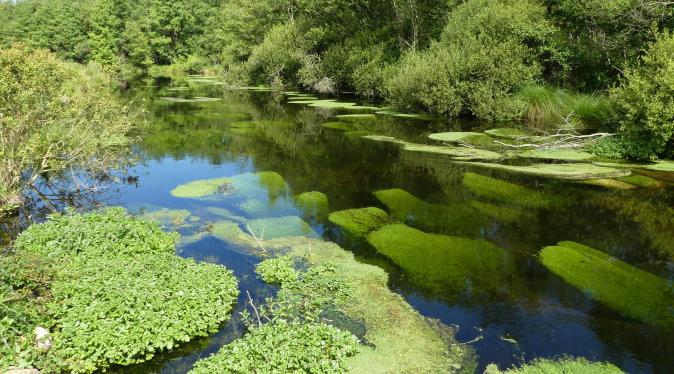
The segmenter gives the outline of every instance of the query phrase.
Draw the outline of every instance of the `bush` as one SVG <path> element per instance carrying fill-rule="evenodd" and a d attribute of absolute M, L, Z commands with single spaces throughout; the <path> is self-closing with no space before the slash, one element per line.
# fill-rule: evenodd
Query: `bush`
<path fill-rule="evenodd" d="M 532 84 L 541 77 L 542 63 L 563 63 L 562 53 L 555 48 L 557 30 L 545 19 L 545 8 L 529 0 L 470 0 L 455 8 L 451 13 L 441 39 L 424 52 L 411 52 L 403 57 L 394 71 L 385 80 L 386 98 L 395 105 L 407 109 L 420 109 L 451 116 L 470 115 L 483 119 L 494 120 L 512 119 L 518 116 L 519 108 L 509 97 L 519 87 Z"/>
<path fill-rule="evenodd" d="M 345 359 L 357 353 L 358 341 L 352 334 L 324 324 L 301 324 L 279 321 L 272 324 L 266 324 L 259 328 L 254 329 L 243 337 L 224 347 L 217 354 L 198 362 L 190 373 L 197 374 L 268 372 L 288 373 L 295 372 L 320 373 L 346 373 Z"/>
<path fill-rule="evenodd" d="M 27 188 L 35 188 L 36 182 L 54 183 L 69 178 L 71 168 L 87 172 L 89 180 L 96 181 L 101 173 L 108 175 L 110 169 L 123 167 L 131 140 L 127 135 L 131 128 L 131 120 L 126 109 L 120 105 L 112 94 L 111 82 L 106 74 L 95 64 L 85 68 L 60 61 L 52 53 L 42 50 L 31 50 L 19 44 L 0 51 L 0 147 L 0 207 L 20 204 L 22 195 Z"/>
<path fill-rule="evenodd" d="M 39 356 L 33 364 L 43 370 L 50 372 L 67 371 L 77 373 L 87 373 L 106 369 L 114 365 L 129 365 L 151 359 L 155 352 L 172 348 L 195 337 L 212 335 L 227 318 L 238 293 L 236 281 L 231 272 L 221 266 L 212 264 L 198 264 L 191 260 L 178 257 L 174 254 L 177 235 L 161 232 L 158 222 L 149 222 L 129 216 L 122 209 L 111 209 L 86 215 L 72 214 L 52 217 L 47 223 L 32 226 L 17 238 L 15 246 L 16 254 L 22 256 L 34 256 L 51 264 L 49 288 L 50 297 L 42 316 L 53 337 L 53 346 L 50 351 Z"/>
<path fill-rule="evenodd" d="M 664 155 L 672 149 L 674 132 L 674 34 L 664 33 L 658 37 L 657 41 L 650 46 L 640 65 L 626 69 L 621 85 L 611 90 L 610 97 L 615 108 L 615 117 L 624 142 L 623 151 L 625 157 L 640 160 L 652 159 Z"/>

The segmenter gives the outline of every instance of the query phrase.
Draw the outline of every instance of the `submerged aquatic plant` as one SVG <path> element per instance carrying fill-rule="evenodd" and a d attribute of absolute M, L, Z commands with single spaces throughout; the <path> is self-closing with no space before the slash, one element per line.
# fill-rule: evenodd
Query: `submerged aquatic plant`
<path fill-rule="evenodd" d="M 296 216 L 287 216 L 285 217 L 263 218 L 248 221 L 247 228 L 255 234 L 258 238 L 271 239 L 285 237 L 304 236 L 313 238 L 320 237 L 307 222 Z"/>
<path fill-rule="evenodd" d="M 626 169 L 621 169 L 599 166 L 587 163 L 545 164 L 534 164 L 526 166 L 512 165 L 481 162 L 475 162 L 468 164 L 480 168 L 501 170 L 514 173 L 539 177 L 555 179 L 576 181 L 592 179 L 618 178 L 631 175 L 630 171 Z"/>
<path fill-rule="evenodd" d="M 484 240 L 474 240 L 466 238 L 426 233 L 402 224 L 395 224 L 385 226 L 367 236 L 368 241 L 380 253 L 386 256 L 405 270 L 413 282 L 424 289 L 440 293 L 445 292 L 449 289 L 456 291 L 471 289 L 476 293 L 496 290 L 504 286 L 506 279 L 514 269 L 510 259 L 506 251 Z"/>
<path fill-rule="evenodd" d="M 554 202 L 552 198 L 543 193 L 512 183 L 489 177 L 469 172 L 464 174 L 463 181 L 464 186 L 473 193 L 478 196 L 490 200 L 494 200 L 503 202 L 526 208 L 548 208 L 552 206 Z"/>
<path fill-rule="evenodd" d="M 224 195 L 232 192 L 232 180 L 229 178 L 216 178 L 218 179 L 196 180 L 179 186 L 172 190 L 171 193 L 174 197 L 183 198 L 201 198 L 218 194 Z"/>
<path fill-rule="evenodd" d="M 541 252 L 540 257 L 544 266 L 573 286 L 587 293 L 594 299 L 621 314 L 649 324 L 670 327 L 674 326 L 674 287 L 666 280 L 628 264 L 601 251 L 573 242 L 562 242 L 555 246 L 545 247 Z"/>
<path fill-rule="evenodd" d="M 400 189 L 390 189 L 373 192 L 378 200 L 388 207 L 392 216 L 400 221 L 427 231 L 447 233 L 455 235 L 477 235 L 482 228 L 488 223 L 484 218 L 469 206 L 464 204 L 432 204 L 421 200 L 404 190 Z"/>
<path fill-rule="evenodd" d="M 334 212 L 329 215 L 329 220 L 334 224 L 340 227 L 347 232 L 358 237 L 362 237 L 375 230 L 387 224 L 392 222 L 392 221 L 388 214 L 379 208 L 373 207 L 366 207 L 368 208 L 353 209 Z"/>
<path fill-rule="evenodd" d="M 316 191 L 312 191 L 310 192 L 305 192 L 295 197 L 295 202 L 299 209 L 303 211 L 304 217 L 310 220 L 318 220 L 327 216 L 330 210 L 330 206 L 328 198 L 324 193 Z"/>

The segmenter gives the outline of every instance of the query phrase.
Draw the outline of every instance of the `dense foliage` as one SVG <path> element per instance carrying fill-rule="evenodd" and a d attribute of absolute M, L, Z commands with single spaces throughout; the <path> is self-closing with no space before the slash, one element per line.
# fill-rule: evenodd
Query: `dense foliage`
<path fill-rule="evenodd" d="M 19 44 L 0 51 L 0 157 L 0 209 L 20 204 L 26 188 L 36 189 L 39 183 L 49 184 L 72 177 L 73 170 L 86 171 L 87 177 L 93 179 L 122 164 L 131 141 L 127 134 L 131 127 L 131 121 L 126 109 L 112 96 L 107 76 L 96 64 L 84 67 L 62 62 L 53 54 L 44 50 L 32 50 Z"/>
<path fill-rule="evenodd" d="M 580 133 L 601 130 L 620 131 L 622 135 L 603 147 L 605 153 L 622 154 L 636 159 L 665 155 L 662 139 L 668 137 L 666 129 L 659 133 L 668 116 L 638 115 L 624 116 L 628 92 L 636 90 L 637 74 L 648 75 L 657 67 L 636 67 L 651 43 L 674 26 L 674 6 L 668 2 L 646 2 L 638 0 L 579 1 L 571 0 L 404 0 L 368 1 L 263 0 L 254 2 L 239 0 L 142 0 L 138 1 L 84 0 L 23 0 L 0 3 L 0 47 L 18 41 L 53 51 L 60 57 L 80 62 L 95 61 L 110 65 L 149 69 L 160 76 L 180 71 L 195 73 L 222 73 L 231 84 L 290 84 L 321 93 L 353 91 L 363 96 L 381 98 L 398 107 L 450 116 L 465 116 L 488 120 L 521 120 L 547 130 L 563 129 Z M 632 85 L 609 98 L 617 101 L 616 120 L 609 121 L 609 104 L 603 99 L 605 91 L 618 86 Z M 567 95 L 556 108 L 545 86 L 559 87 Z M 657 138 L 653 144 L 646 144 L 632 127 L 647 128 Z M 642 114 L 649 105 L 661 106 L 662 96 L 640 105 Z M 546 119 L 530 115 L 534 113 L 550 114 Z M 547 106 L 548 112 L 536 111 Z"/>
<path fill-rule="evenodd" d="M 175 256 L 176 235 L 162 232 L 157 223 L 137 219 L 128 215 L 122 209 L 111 209 L 84 215 L 72 214 L 52 217 L 47 223 L 30 226 L 17 240 L 12 255 L 2 258 L 2 262 L 16 262 L 16 274 L 2 274 L 2 296 L 14 301 L 0 312 L 1 328 L 10 332 L 9 341 L 0 348 L 9 355 L 1 362 L 3 367 L 32 365 L 50 372 L 92 372 L 116 365 L 127 365 L 151 359 L 155 353 L 212 333 L 226 320 L 238 293 L 236 281 L 231 272 L 217 264 L 201 264 Z M 38 325 L 50 330 L 54 345 L 46 352 L 35 351 L 32 331 Z"/>

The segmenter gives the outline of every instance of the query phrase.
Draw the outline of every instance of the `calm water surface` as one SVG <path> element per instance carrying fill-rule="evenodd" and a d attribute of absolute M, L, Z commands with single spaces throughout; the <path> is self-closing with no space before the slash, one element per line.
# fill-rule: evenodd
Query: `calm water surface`
<path fill-rule="evenodd" d="M 375 120 L 357 122 L 349 132 L 320 126 L 343 112 L 287 103 L 287 97 L 273 92 L 228 91 L 216 86 L 192 84 L 189 90 L 169 90 L 188 83 L 147 81 L 133 85 L 127 96 L 150 107 L 136 151 L 144 161 L 132 171 L 138 182 L 124 186 L 108 200 L 110 204 L 123 205 L 137 213 L 165 208 L 188 210 L 200 220 L 192 224 L 172 226 L 187 237 L 219 219 L 211 208 L 224 208 L 237 215 L 248 216 L 236 198 L 207 201 L 173 198 L 169 192 L 178 185 L 198 179 L 219 178 L 260 171 L 275 171 L 286 180 L 290 191 L 275 197 L 259 184 L 248 193 L 266 204 L 261 211 L 264 216 L 304 215 L 317 233 L 354 252 L 361 261 L 378 265 L 389 271 L 391 289 L 401 294 L 422 314 L 458 328 L 457 340 L 464 342 L 472 341 L 479 359 L 479 371 L 493 361 L 503 368 L 541 357 L 577 356 L 609 361 L 632 373 L 674 372 L 674 332 L 630 320 L 598 304 L 581 291 L 569 285 L 542 266 L 536 256 L 543 247 L 565 240 L 581 242 L 672 281 L 674 274 L 674 229 L 672 213 L 674 191 L 671 187 L 623 192 L 576 184 L 523 178 L 450 164 L 444 158 L 405 153 L 393 144 L 375 142 L 360 138 L 366 131 L 424 143 L 428 133 L 469 128 L 475 124 L 397 119 L 380 116 Z M 516 265 L 515 273 L 497 289 L 484 290 L 470 284 L 459 290 L 424 281 L 424 274 L 410 274 L 363 242 L 349 239 L 323 216 L 309 217 L 293 203 L 293 195 L 316 190 L 328 195 L 331 210 L 375 206 L 387 209 L 372 192 L 393 188 L 402 189 L 428 203 L 450 207 L 450 215 L 434 217 L 432 208 L 403 217 L 409 225 L 427 232 L 484 239 L 506 249 Z M 238 317 L 248 289 L 257 300 L 275 292 L 256 279 L 252 270 L 259 259 L 231 245 L 210 237 L 180 246 L 180 255 L 223 264 L 236 272 L 243 293 L 233 319 L 216 335 L 181 348 L 133 370 L 181 373 L 188 371 L 194 361 L 213 352 L 242 333 Z M 516 183 L 553 197 L 558 203 L 552 208 L 524 208 L 507 201 L 492 201 L 464 187 L 462 180 L 467 170 Z M 194 103 L 177 103 L 159 99 L 166 96 L 191 97 L 216 97 L 221 101 Z M 500 219 L 485 215 L 474 207 L 486 203 L 496 204 L 509 218 Z M 253 126 L 232 124 L 242 120 L 265 121 Z M 476 276 L 490 278 L 491 273 Z"/>

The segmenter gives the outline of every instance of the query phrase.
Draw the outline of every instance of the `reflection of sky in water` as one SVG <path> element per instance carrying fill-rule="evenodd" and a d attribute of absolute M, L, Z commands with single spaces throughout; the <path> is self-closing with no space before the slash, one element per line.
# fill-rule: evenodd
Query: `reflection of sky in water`
<path fill-rule="evenodd" d="M 176 228 L 186 236 L 205 230 L 209 224 L 223 219 L 224 208 L 243 231 L 249 219 L 306 215 L 294 200 L 297 194 L 316 190 L 328 195 L 331 211 L 377 205 L 420 230 L 487 240 L 506 250 L 517 268 L 500 292 L 444 292 L 426 288 L 389 259 L 377 254 L 366 242 L 347 237 L 323 217 L 310 220 L 314 231 L 356 253 L 362 260 L 382 267 L 390 273 L 392 288 L 402 294 L 422 314 L 459 327 L 458 341 L 467 342 L 483 335 L 475 344 L 481 368 L 493 361 L 503 368 L 539 357 L 557 357 L 565 354 L 610 361 L 630 372 L 662 371 L 674 366 L 671 338 L 673 332 L 632 322 L 599 305 L 543 268 L 535 257 L 542 247 L 571 239 L 607 251 L 623 260 L 672 279 L 672 264 L 640 226 L 632 220 L 616 217 L 616 211 L 594 203 L 606 196 L 621 201 L 623 195 L 594 188 L 538 182 L 519 177 L 512 181 L 562 201 L 551 210 L 517 206 L 510 201 L 478 197 L 464 186 L 462 177 L 467 168 L 450 165 L 428 157 L 401 157 L 396 146 L 347 137 L 340 131 L 319 126 L 330 120 L 326 110 L 307 109 L 300 105 L 284 106 L 270 99 L 270 93 L 225 93 L 223 102 L 155 106 L 157 134 L 150 132 L 140 150 L 149 157 L 145 164 L 135 167 L 130 174 L 139 176 L 138 184 L 123 186 L 116 202 L 133 210 L 186 209 L 200 218 L 194 225 Z M 256 279 L 253 270 L 257 259 L 217 239 L 209 236 L 178 249 L 181 255 L 205 261 L 218 262 L 235 271 L 242 289 L 234 320 L 212 339 L 209 348 L 196 350 L 186 357 L 153 361 L 153 367 L 164 367 L 164 372 L 183 372 L 197 356 L 206 354 L 241 332 L 236 317 L 245 302 L 247 288 L 256 299 L 273 292 Z M 360 129 L 421 142 L 428 132 L 446 131 L 462 124 L 423 123 L 387 118 L 372 123 L 356 124 Z M 171 197 L 171 189 L 194 180 L 233 177 L 236 194 L 206 199 L 183 199 Z M 373 195 L 374 191 L 398 188 L 409 193 L 414 204 L 396 210 Z M 229 123 L 242 117 L 223 115 L 230 112 L 246 113 L 253 118 L 286 121 L 257 128 L 246 126 L 227 127 Z M 287 182 L 287 189 L 269 188 L 251 173 L 275 171 Z M 633 192 L 635 198 L 667 205 L 674 200 L 670 190 L 655 192 Z M 498 178 L 513 179 L 498 173 L 486 173 Z"/>

